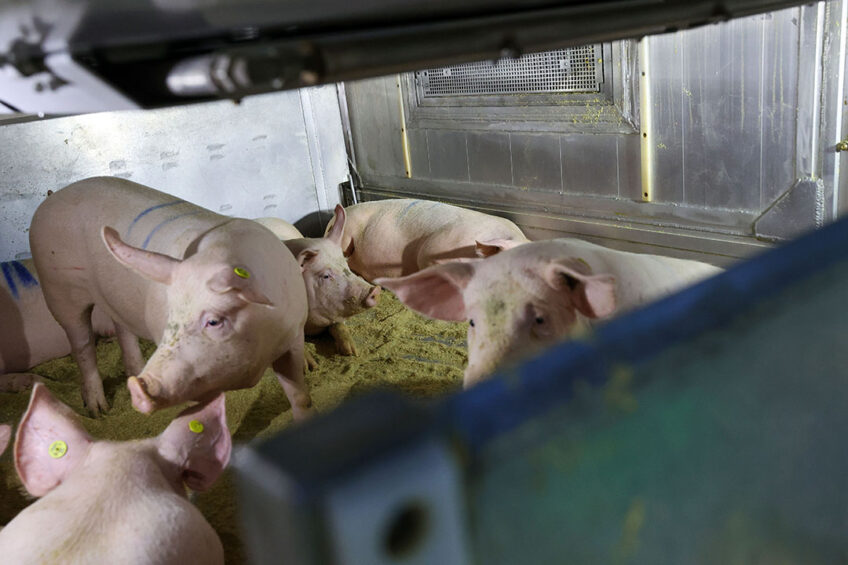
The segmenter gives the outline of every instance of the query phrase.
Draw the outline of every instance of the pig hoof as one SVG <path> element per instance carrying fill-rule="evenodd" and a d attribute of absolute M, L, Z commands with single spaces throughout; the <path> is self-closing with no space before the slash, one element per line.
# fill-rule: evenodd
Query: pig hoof
<path fill-rule="evenodd" d="M 345 340 L 343 341 L 338 341 L 336 344 L 338 353 L 342 355 L 349 356 L 358 356 L 358 352 L 356 348 L 354 340 Z"/>
<path fill-rule="evenodd" d="M 105 398 L 98 398 L 90 400 L 84 398 L 83 403 L 91 418 L 98 418 L 110 410 Z"/>
<path fill-rule="evenodd" d="M 308 350 L 304 350 L 304 371 L 310 371 L 316 369 L 318 366 L 318 362 L 314 357 Z"/>
<path fill-rule="evenodd" d="M 310 405 L 305 407 L 293 407 L 293 420 L 297 422 L 306 420 L 317 414 L 317 412 L 311 404 L 310 400 Z"/>

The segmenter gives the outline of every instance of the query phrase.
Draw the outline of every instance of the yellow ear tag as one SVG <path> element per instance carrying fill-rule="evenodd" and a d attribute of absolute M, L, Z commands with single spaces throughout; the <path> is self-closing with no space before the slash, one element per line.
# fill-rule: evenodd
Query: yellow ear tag
<path fill-rule="evenodd" d="M 200 421 L 196 420 L 191 420 L 189 423 L 189 429 L 193 432 L 198 434 L 203 432 L 204 428 L 203 424 Z"/>
<path fill-rule="evenodd" d="M 250 277 L 250 273 L 245 269 L 240 267 L 234 267 L 234 272 L 238 277 L 246 279 Z"/>
<path fill-rule="evenodd" d="M 66 454 L 67 450 L 67 444 L 61 440 L 57 440 L 52 442 L 50 446 L 48 451 L 51 458 L 57 459 L 62 457 Z"/>

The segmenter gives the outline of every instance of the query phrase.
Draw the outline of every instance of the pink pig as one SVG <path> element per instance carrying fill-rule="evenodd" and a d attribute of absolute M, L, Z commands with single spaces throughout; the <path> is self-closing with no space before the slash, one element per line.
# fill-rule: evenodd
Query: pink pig
<path fill-rule="evenodd" d="M 135 336 L 158 341 L 157 349 L 138 375 L 129 377 L 128 384 L 134 407 L 144 413 L 190 400 L 205 400 L 224 390 L 254 386 L 271 364 L 291 403 L 296 420 L 311 412 L 311 400 L 303 377 L 304 325 L 307 313 L 307 300 L 299 265 L 271 231 L 250 220 L 227 218 L 166 194 L 120 178 L 100 177 L 80 181 L 54 193 L 38 207 L 31 223 L 30 243 L 49 309 L 66 332 L 83 376 L 83 399 L 92 414 L 108 409 L 96 363 L 89 313 L 94 304 L 115 321 L 124 357 L 142 359 Z"/>
<path fill-rule="evenodd" d="M 303 238 L 295 228 L 286 222 L 275 218 L 263 218 L 256 220 L 269 228 L 282 240 L 300 264 L 308 298 L 309 312 L 305 328 L 306 335 L 317 334 L 328 328 L 336 343 L 338 351 L 345 355 L 356 355 L 355 344 L 344 323 L 344 319 L 376 305 L 381 289 L 369 283 L 351 271 L 342 252 L 341 244 L 346 222 L 344 207 L 337 205 L 334 212 L 333 224 L 324 238 Z M 296 237 L 288 237 L 297 232 Z"/>
<path fill-rule="evenodd" d="M 253 220 L 272 231 L 281 241 L 303 238 L 302 233 L 292 224 L 282 219 L 274 217 L 264 217 Z"/>
<path fill-rule="evenodd" d="M 11 426 L 3 423 L 0 427 L 0 456 L 4 453 L 7 446 L 11 437 Z"/>
<path fill-rule="evenodd" d="M 527 238 L 515 224 L 506 219 L 434 201 L 406 199 L 393 199 L 352 205 L 346 209 L 347 221 L 341 241 L 341 246 L 352 270 L 372 283 L 379 277 L 396 277 L 408 275 L 431 265 L 452 260 L 488 256 L 527 242 Z M 327 235 L 334 229 L 334 220 L 327 226 Z"/>
<path fill-rule="evenodd" d="M 0 391 L 18 391 L 29 387 L 39 377 L 26 371 L 43 362 L 71 354 L 71 347 L 66 334 L 53 317 L 47 307 L 32 259 L 0 263 L 3 276 L 0 280 L 0 320 L 4 320 L 0 327 Z M 102 336 L 115 335 L 114 323 L 98 309 L 92 311 L 92 324 L 95 335 Z"/>
<path fill-rule="evenodd" d="M 453 262 L 428 268 L 406 277 L 391 279 L 379 278 L 375 282 L 391 290 L 409 307 L 431 318 L 453 321 L 469 321 L 468 338 L 468 365 L 464 377 L 464 386 L 468 387 L 485 378 L 505 359 L 527 355 L 542 346 L 567 337 L 589 319 L 602 318 L 634 308 L 719 272 L 719 268 L 701 262 L 613 250 L 577 239 L 556 239 L 529 243 L 476 262 Z"/>
<path fill-rule="evenodd" d="M 20 565 L 43 563 L 186 564 L 191 563 L 224 564 L 222 544 L 216 533 L 197 508 L 187 500 L 185 486 L 195 490 L 206 490 L 215 481 L 229 461 L 232 442 L 227 428 L 223 393 L 208 403 L 184 410 L 158 437 L 126 442 L 94 441 L 77 421 L 72 410 L 54 398 L 43 384 L 36 384 L 27 410 L 18 429 L 14 451 L 16 469 L 27 491 L 40 499 L 22 511 L 0 533 L 0 554 L 4 563 Z"/>

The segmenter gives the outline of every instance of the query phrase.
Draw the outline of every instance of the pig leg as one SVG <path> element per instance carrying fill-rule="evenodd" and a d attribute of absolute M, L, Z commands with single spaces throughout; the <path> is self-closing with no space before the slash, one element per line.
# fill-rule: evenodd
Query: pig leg
<path fill-rule="evenodd" d="M 8 374 L 0 375 L 0 392 L 18 392 L 29 389 L 35 382 L 42 382 L 41 377 L 35 374 L 29 373 L 10 373 Z"/>
<path fill-rule="evenodd" d="M 67 315 L 67 311 L 60 311 L 54 312 L 54 316 L 66 332 L 72 349 L 72 354 L 80 369 L 82 376 L 82 395 L 84 403 L 92 417 L 97 417 L 109 408 L 106 400 L 101 378 L 97 367 L 96 360 L 95 338 L 91 324 L 91 312 L 93 305 L 88 305 L 83 311 L 76 314 Z"/>
<path fill-rule="evenodd" d="M 123 362 L 127 376 L 136 376 L 140 375 L 145 365 L 145 361 L 141 352 L 138 340 L 136 336 L 120 325 L 116 323 L 116 332 L 118 341 L 122 351 Z"/>
<path fill-rule="evenodd" d="M 315 358 L 308 350 L 304 349 L 304 372 L 313 370 L 318 367 L 318 363 Z"/>
<path fill-rule="evenodd" d="M 335 341 L 338 352 L 343 355 L 352 356 L 357 356 L 358 354 L 355 343 L 349 331 L 342 321 L 329 326 L 329 331 Z"/>
<path fill-rule="evenodd" d="M 304 378 L 304 334 L 301 332 L 291 349 L 273 362 L 272 367 L 291 405 L 294 420 L 302 420 L 313 413 L 312 404 L 307 385 Z"/>

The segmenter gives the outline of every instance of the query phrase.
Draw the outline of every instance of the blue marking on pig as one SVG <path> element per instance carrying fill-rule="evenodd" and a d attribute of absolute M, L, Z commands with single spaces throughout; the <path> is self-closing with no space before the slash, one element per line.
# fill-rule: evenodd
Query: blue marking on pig
<path fill-rule="evenodd" d="M 15 272 L 20 283 L 26 288 L 30 288 L 39 286 L 38 280 L 33 275 L 20 261 L 12 261 L 11 265 Z"/>
<path fill-rule="evenodd" d="M 146 215 L 155 210 L 183 203 L 186 201 L 180 199 L 174 201 L 161 204 L 150 207 L 146 209 L 137 215 L 132 221 L 125 235 L 125 239 L 129 238 L 131 231 L 138 221 Z"/>
<path fill-rule="evenodd" d="M 19 297 L 18 285 L 24 288 L 30 288 L 39 286 L 38 281 L 23 264 L 18 261 L 4 262 L 0 264 L 1 268 L 8 287 L 12 296 L 17 300 Z"/>
<path fill-rule="evenodd" d="M 146 249 L 150 242 L 153 237 L 159 229 L 172 222 L 178 219 L 199 214 L 205 211 L 201 209 L 190 212 L 177 215 L 162 221 L 150 232 L 145 240 L 142 245 L 142 249 Z"/>
<path fill-rule="evenodd" d="M 421 203 L 423 201 L 419 200 L 415 200 L 406 206 L 402 211 L 398 217 L 398 219 L 399 219 L 403 218 L 410 209 L 416 205 Z"/>
<path fill-rule="evenodd" d="M 4 262 L 0 264 L 0 265 L 8 287 L 13 297 L 18 300 L 19 296 L 15 282 L 12 276 L 12 269 L 10 263 Z"/>

